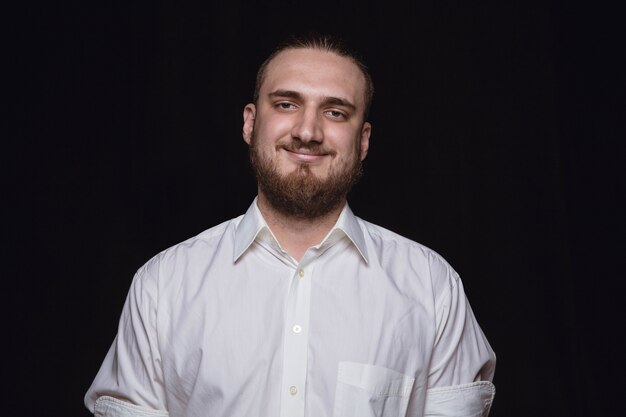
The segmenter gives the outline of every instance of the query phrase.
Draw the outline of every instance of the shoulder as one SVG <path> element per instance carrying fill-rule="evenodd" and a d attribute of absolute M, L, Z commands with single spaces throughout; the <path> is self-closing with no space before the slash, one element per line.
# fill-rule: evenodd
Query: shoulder
<path fill-rule="evenodd" d="M 137 273 L 138 277 L 150 277 L 157 278 L 165 272 L 170 274 L 177 270 L 194 269 L 200 266 L 199 264 L 208 262 L 218 252 L 230 251 L 231 257 L 235 231 L 237 226 L 243 216 L 239 216 L 212 227 L 190 238 L 172 246 L 158 253 L 149 260 L 141 267 Z"/>
<path fill-rule="evenodd" d="M 410 273 L 424 280 L 428 280 L 434 292 L 439 293 L 448 288 L 455 286 L 460 280 L 459 275 L 443 256 L 434 250 L 422 244 L 405 237 L 388 229 L 361 219 L 357 218 L 368 243 L 368 251 L 371 262 L 379 263 L 386 270 L 391 268 Z"/>

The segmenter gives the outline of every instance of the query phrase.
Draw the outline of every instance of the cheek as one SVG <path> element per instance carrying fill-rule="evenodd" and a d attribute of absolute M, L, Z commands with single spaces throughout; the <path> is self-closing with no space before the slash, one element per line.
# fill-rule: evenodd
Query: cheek
<path fill-rule="evenodd" d="M 259 125 L 256 131 L 256 136 L 260 146 L 264 148 L 272 147 L 273 149 L 279 143 L 287 141 L 290 137 L 290 130 L 286 123 L 272 123 L 270 120 L 268 123 L 264 123 Z"/>
<path fill-rule="evenodd" d="M 360 136 L 356 136 L 352 130 L 348 131 L 350 132 L 345 132 L 341 138 L 337 140 L 334 146 L 337 152 L 341 154 L 343 159 L 347 159 L 360 158 Z"/>

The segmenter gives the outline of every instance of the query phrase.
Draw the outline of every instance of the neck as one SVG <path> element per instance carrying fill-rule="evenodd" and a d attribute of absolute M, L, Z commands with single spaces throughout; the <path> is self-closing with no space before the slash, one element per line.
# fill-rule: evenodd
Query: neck
<path fill-rule="evenodd" d="M 328 213 L 322 216 L 312 219 L 289 216 L 275 209 L 265 197 L 261 191 L 259 191 L 257 203 L 260 211 L 264 219 L 283 249 L 291 256 L 298 261 L 300 261 L 309 247 L 319 244 L 335 224 L 345 204 L 346 200 Z"/>

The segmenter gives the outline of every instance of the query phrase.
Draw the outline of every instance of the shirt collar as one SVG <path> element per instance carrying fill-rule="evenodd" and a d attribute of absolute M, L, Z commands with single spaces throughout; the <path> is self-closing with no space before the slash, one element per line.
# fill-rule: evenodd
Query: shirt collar
<path fill-rule="evenodd" d="M 258 237 L 261 231 L 266 230 L 271 234 L 271 231 L 267 225 L 257 205 L 257 198 L 255 198 L 236 228 L 235 235 L 234 255 L 233 262 L 236 262 Z M 366 263 L 368 262 L 368 256 L 363 232 L 356 217 L 346 203 L 336 223 L 320 244 L 319 246 L 332 243 L 339 239 L 344 234 L 354 245 Z"/>

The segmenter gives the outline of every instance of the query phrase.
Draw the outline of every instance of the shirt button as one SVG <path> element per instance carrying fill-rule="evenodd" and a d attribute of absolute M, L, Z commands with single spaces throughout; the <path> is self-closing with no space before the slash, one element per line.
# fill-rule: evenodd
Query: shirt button
<path fill-rule="evenodd" d="M 302 278 L 303 278 L 305 274 L 304 269 L 300 269 L 298 273 L 299 277 Z"/>
<path fill-rule="evenodd" d="M 299 325 L 294 325 L 292 329 L 294 333 L 300 333 L 302 330 L 301 326 Z"/>
<path fill-rule="evenodd" d="M 289 389 L 289 392 L 292 396 L 297 394 L 297 390 L 298 391 L 296 387 L 295 386 L 291 386 Z"/>

